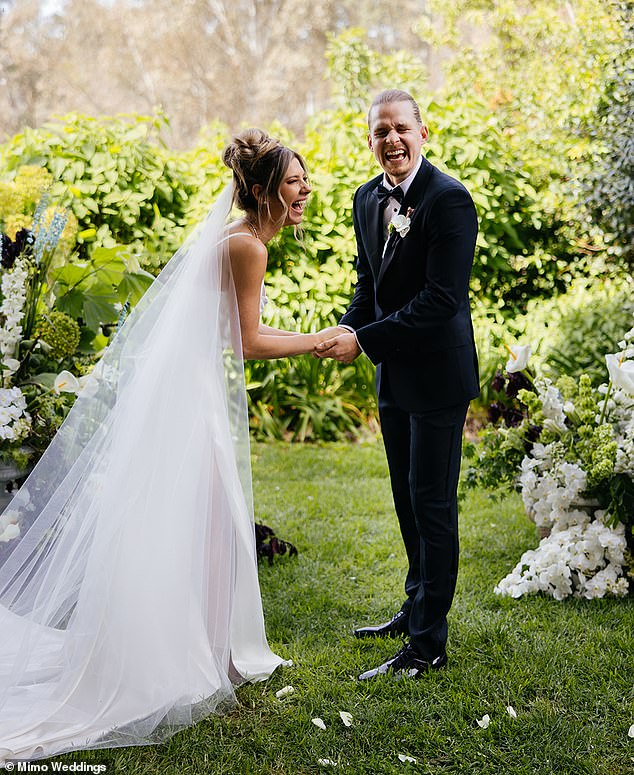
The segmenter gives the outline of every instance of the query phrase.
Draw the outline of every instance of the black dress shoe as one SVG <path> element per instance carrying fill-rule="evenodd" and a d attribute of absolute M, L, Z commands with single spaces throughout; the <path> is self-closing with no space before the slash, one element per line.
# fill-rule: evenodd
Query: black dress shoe
<path fill-rule="evenodd" d="M 374 678 L 380 675 L 391 673 L 412 678 L 419 678 L 427 672 L 440 669 L 447 664 L 447 657 L 444 653 L 431 661 L 423 659 L 408 642 L 396 655 L 386 662 L 374 669 L 365 672 L 359 676 L 359 680 L 366 680 Z"/>
<path fill-rule="evenodd" d="M 354 636 L 358 638 L 377 637 L 391 637 L 409 634 L 408 621 L 409 623 L 409 614 L 401 610 L 389 621 L 380 625 L 364 627 L 354 630 Z"/>

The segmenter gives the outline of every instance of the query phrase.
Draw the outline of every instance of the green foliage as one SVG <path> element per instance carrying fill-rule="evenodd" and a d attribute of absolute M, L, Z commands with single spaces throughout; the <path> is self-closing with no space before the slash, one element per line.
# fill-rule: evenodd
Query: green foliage
<path fill-rule="evenodd" d="M 517 338 L 532 346 L 535 354 L 534 361 L 542 373 L 553 378 L 565 375 L 578 377 L 583 373 L 588 374 L 595 386 L 607 381 L 608 376 L 605 361 L 605 355 L 616 351 L 616 344 L 634 324 L 634 298 L 631 278 L 624 278 L 603 281 L 576 281 L 567 293 L 555 296 L 550 299 L 534 300 L 529 303 L 526 314 L 515 319 L 509 326 Z"/>
<path fill-rule="evenodd" d="M 457 102 L 431 100 L 424 109 L 430 129 L 430 141 L 425 152 L 430 161 L 461 181 L 472 194 L 479 215 L 479 230 L 476 258 L 472 275 L 472 287 L 476 295 L 485 297 L 501 307 L 507 316 L 522 309 L 530 298 L 549 295 L 555 290 L 563 290 L 570 280 L 573 251 L 559 236 L 561 224 L 550 214 L 545 212 L 535 185 L 535 170 L 526 164 L 520 166 L 509 153 L 508 142 L 498 117 L 480 100 L 465 98 Z"/>
<path fill-rule="evenodd" d="M 82 321 L 82 339 L 80 350 L 90 352 L 105 346 L 104 327 L 108 333 L 109 328 L 116 324 L 122 305 L 127 301 L 135 305 L 152 282 L 154 276 L 139 267 L 138 262 L 126 246 L 115 246 L 110 248 L 101 247 L 93 250 L 90 258 L 79 260 L 59 267 L 51 272 L 50 282 L 56 308 Z"/>
<path fill-rule="evenodd" d="M 2 147 L 2 166 L 9 175 L 16 174 L 24 164 L 46 167 L 55 180 L 50 187 L 50 195 L 74 213 L 79 224 L 77 240 L 85 256 L 87 247 L 100 246 L 111 248 L 118 242 L 143 252 L 143 262 L 153 266 L 161 266 L 181 243 L 189 195 L 193 192 L 182 163 L 163 148 L 156 136 L 167 120 L 160 114 L 154 117 L 136 116 L 98 119 L 71 113 L 58 122 L 48 123 L 37 129 L 26 129 Z"/>
<path fill-rule="evenodd" d="M 629 0 L 613 1 L 612 5 L 617 11 L 617 17 L 623 33 L 623 44 L 615 59 L 612 72 L 606 84 L 597 117 L 593 116 L 588 119 L 590 135 L 597 137 L 600 150 L 596 161 L 584 182 L 586 204 L 595 220 L 608 232 L 615 247 L 628 261 L 630 265 L 634 264 L 634 67 L 632 55 L 634 48 L 634 3 Z"/>

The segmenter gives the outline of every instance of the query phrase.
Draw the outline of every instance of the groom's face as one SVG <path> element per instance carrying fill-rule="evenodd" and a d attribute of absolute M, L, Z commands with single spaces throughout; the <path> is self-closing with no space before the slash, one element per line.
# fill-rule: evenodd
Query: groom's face
<path fill-rule="evenodd" d="M 412 104 L 407 100 L 376 105 L 370 110 L 369 123 L 368 145 L 380 165 L 393 185 L 397 185 L 408 177 L 418 162 L 423 142 L 427 139 L 427 128 L 418 122 Z"/>

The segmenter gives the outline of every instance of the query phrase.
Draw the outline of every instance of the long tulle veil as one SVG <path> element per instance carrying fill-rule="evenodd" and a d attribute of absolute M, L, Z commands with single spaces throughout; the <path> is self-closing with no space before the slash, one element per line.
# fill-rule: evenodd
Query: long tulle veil
<path fill-rule="evenodd" d="M 234 189 L 228 185 L 197 230 L 167 264 L 107 348 L 58 433 L 8 507 L 21 532 L 0 570 L 0 759 L 35 758 L 67 750 L 156 742 L 233 700 L 233 685 L 241 680 L 265 678 L 282 661 L 270 651 L 265 638 L 254 551 L 246 398 L 236 302 L 224 235 Z"/>

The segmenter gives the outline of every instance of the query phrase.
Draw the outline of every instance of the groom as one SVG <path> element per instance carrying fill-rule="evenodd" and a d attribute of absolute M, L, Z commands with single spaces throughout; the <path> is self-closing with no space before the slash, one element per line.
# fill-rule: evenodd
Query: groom
<path fill-rule="evenodd" d="M 468 290 L 477 233 L 477 215 L 470 195 L 459 182 L 438 170 L 420 154 L 428 134 L 416 102 L 408 93 L 395 89 L 382 92 L 374 100 L 368 112 L 368 144 L 384 173 L 360 187 L 354 196 L 353 217 L 358 249 L 357 284 L 351 305 L 339 324 L 346 330 L 320 345 L 316 354 L 349 363 L 363 351 L 377 367 L 379 411 L 393 495 L 409 565 L 405 583 L 406 601 L 388 623 L 356 629 L 355 637 L 409 636 L 405 646 L 387 662 L 360 675 L 361 681 L 389 672 L 414 677 L 446 665 L 447 618 L 456 585 L 459 555 L 457 496 L 463 426 L 469 401 L 479 394 L 478 366 L 469 307 Z"/>

